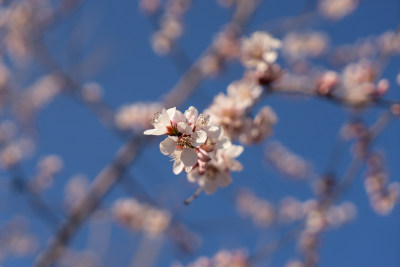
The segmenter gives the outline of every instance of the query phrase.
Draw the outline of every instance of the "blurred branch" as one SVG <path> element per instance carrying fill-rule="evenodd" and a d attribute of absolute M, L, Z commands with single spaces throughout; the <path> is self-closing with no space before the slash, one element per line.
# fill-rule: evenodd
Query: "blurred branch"
<path fill-rule="evenodd" d="M 26 175 L 24 171 L 20 165 L 16 165 L 9 171 L 12 175 L 12 184 L 16 191 L 20 192 L 25 194 L 28 203 L 31 209 L 37 217 L 41 219 L 51 230 L 55 230 L 60 221 L 60 220 L 56 213 L 49 207 L 45 201 L 43 201 L 39 194 L 33 190 L 30 184 L 26 180 Z"/>

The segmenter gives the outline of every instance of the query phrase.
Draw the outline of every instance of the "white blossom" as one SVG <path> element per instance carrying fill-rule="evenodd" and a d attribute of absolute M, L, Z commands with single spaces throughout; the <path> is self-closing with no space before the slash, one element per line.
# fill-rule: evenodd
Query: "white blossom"
<path fill-rule="evenodd" d="M 273 37 L 267 33 L 263 32 L 254 32 L 250 38 L 243 39 L 241 49 L 242 54 L 241 59 L 244 66 L 249 68 L 266 69 L 268 65 L 274 63 L 276 60 L 278 55 L 276 51 L 278 49 L 281 47 L 281 42 Z"/>

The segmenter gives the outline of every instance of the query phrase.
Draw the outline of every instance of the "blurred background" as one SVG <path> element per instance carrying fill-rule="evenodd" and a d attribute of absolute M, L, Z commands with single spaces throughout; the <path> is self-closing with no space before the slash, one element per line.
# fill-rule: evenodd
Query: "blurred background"
<path fill-rule="evenodd" d="M 0 10 L 0 92 L 1 96 L 0 149 L 0 266 L 7 266 L 255 266 L 380 266 L 391 267 L 400 266 L 400 211 L 397 206 L 400 150 L 399 100 L 400 96 L 400 37 L 399 32 L 400 2 L 395 0 L 248 1 L 242 0 L 199 1 L 179 0 L 106 1 L 102 0 L 31 0 L 3 1 Z M 202 111 L 212 104 L 215 96 L 226 91 L 229 84 L 242 78 L 246 70 L 237 54 L 227 51 L 257 31 L 266 32 L 283 42 L 276 61 L 282 72 L 277 89 L 253 105 L 250 116 L 254 116 L 266 105 L 273 109 L 277 119 L 270 136 L 256 143 L 244 144 L 244 152 L 237 158 L 244 166 L 243 171 L 232 173 L 233 183 L 211 195 L 202 194 L 188 205 L 182 203 L 197 190 L 197 185 L 189 182 L 185 174 L 173 175 L 171 162 L 158 149 L 163 137 L 145 138 L 143 134 L 155 112 L 174 106 L 183 112 L 191 105 Z M 381 101 L 368 100 L 366 105 L 348 101 L 336 101 L 315 91 L 303 90 L 302 86 L 313 87 L 328 69 L 340 75 L 351 64 L 369 65 L 376 81 L 383 79 L 390 84 Z M 336 210 L 328 215 L 315 214 L 315 204 L 324 188 L 338 184 L 346 177 L 350 181 L 335 200 Z M 365 145 L 365 132 L 389 111 L 395 118 Z M 302 235 L 304 227 L 311 226 L 322 227 L 317 239 L 307 242 Z M 371 194 L 371 183 L 382 183 L 389 186 L 378 202 Z M 220 47 L 216 40 L 233 27 L 232 44 Z M 238 257 L 238 261 L 214 260 L 214 265 L 199 257 L 213 258 L 218 252 L 220 258 Z M 360 156 L 363 146 L 368 148 L 368 157 Z M 370 169 L 378 164 L 379 174 Z M 310 249 L 313 259 L 307 263 Z M 143 210 L 154 212 L 145 216 Z"/>

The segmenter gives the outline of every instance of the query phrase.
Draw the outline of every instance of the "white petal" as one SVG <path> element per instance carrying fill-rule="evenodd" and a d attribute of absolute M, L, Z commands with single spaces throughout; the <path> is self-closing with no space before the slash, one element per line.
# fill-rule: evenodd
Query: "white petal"
<path fill-rule="evenodd" d="M 232 159 L 231 159 L 229 163 L 229 169 L 233 171 L 241 171 L 243 170 L 243 166 L 239 161 Z"/>
<path fill-rule="evenodd" d="M 161 153 L 165 155 L 169 155 L 175 151 L 177 143 L 175 142 L 177 141 L 170 137 L 167 137 L 165 140 L 160 143 L 160 149 Z"/>
<path fill-rule="evenodd" d="M 173 168 L 173 172 L 176 176 L 177 175 L 182 172 L 183 168 L 184 168 L 184 164 L 181 162 L 183 161 L 177 160 L 174 163 Z"/>
<path fill-rule="evenodd" d="M 158 118 L 160 122 L 161 125 L 168 126 L 170 125 L 170 118 L 168 114 L 166 109 L 164 108 L 162 111 L 162 113 Z"/>
<path fill-rule="evenodd" d="M 168 115 L 168 119 L 170 120 L 174 119 L 174 118 L 176 114 L 176 107 L 172 107 L 174 108 L 171 108 L 166 111 Z"/>
<path fill-rule="evenodd" d="M 231 158 L 235 158 L 239 156 L 243 151 L 244 150 L 243 146 L 239 146 L 233 145 L 231 147 L 227 149 L 225 154 Z"/>
<path fill-rule="evenodd" d="M 175 115 L 172 119 L 175 123 L 184 122 L 186 121 L 186 118 L 184 114 L 178 110 L 176 110 Z"/>
<path fill-rule="evenodd" d="M 211 195 L 209 194 L 214 194 L 217 190 L 218 186 L 216 182 L 208 180 L 209 179 L 205 179 L 205 181 L 203 185 L 202 186 L 202 187 L 206 194 Z"/>
<path fill-rule="evenodd" d="M 195 124 L 195 121 L 196 123 L 198 117 L 198 113 L 197 109 L 192 106 L 190 107 L 189 108 L 189 109 L 185 111 L 185 115 L 187 119 L 191 124 Z"/>
<path fill-rule="evenodd" d="M 220 139 L 219 139 L 215 146 L 215 149 L 226 149 L 228 148 L 232 145 L 231 141 L 227 138 L 222 138 Z"/>
<path fill-rule="evenodd" d="M 208 130 L 208 135 L 212 138 L 218 138 L 221 134 L 222 130 L 221 127 L 217 126 L 211 126 Z"/>
<path fill-rule="evenodd" d="M 201 175 L 196 171 L 191 171 L 193 172 L 189 172 L 187 175 L 187 177 L 188 181 L 192 182 L 196 182 L 199 178 Z"/>
<path fill-rule="evenodd" d="M 219 186 L 221 187 L 225 187 L 231 183 L 232 181 L 232 179 L 229 173 L 230 172 L 228 172 L 222 171 L 224 172 L 220 172 L 216 179 Z"/>
<path fill-rule="evenodd" d="M 199 130 L 201 131 L 196 131 L 192 136 L 193 140 L 192 142 L 193 146 L 198 147 L 202 145 L 206 142 L 207 138 L 207 133 L 205 131 Z"/>
<path fill-rule="evenodd" d="M 182 161 L 185 166 L 194 166 L 196 163 L 198 158 L 197 154 L 194 149 L 188 148 L 187 148 L 183 150 L 180 156 L 181 161 Z"/>
<path fill-rule="evenodd" d="M 144 134 L 147 135 L 161 135 L 166 134 L 166 128 L 164 127 L 160 127 L 158 128 L 150 129 L 145 131 Z"/>
<path fill-rule="evenodd" d="M 185 122 L 179 122 L 177 125 L 178 131 L 184 134 L 191 135 L 193 132 L 191 126 L 189 125 Z"/>
<path fill-rule="evenodd" d="M 191 171 L 193 168 L 193 166 L 189 166 L 191 167 L 187 167 L 183 168 L 185 169 L 185 173 L 186 171 L 187 173 Z"/>

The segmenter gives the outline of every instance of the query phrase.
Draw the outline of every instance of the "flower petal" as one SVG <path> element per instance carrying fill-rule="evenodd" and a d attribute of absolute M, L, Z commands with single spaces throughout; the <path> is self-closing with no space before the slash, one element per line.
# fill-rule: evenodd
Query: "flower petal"
<path fill-rule="evenodd" d="M 176 176 L 177 175 L 183 171 L 184 165 L 181 160 L 176 160 L 174 163 L 173 168 L 173 172 Z"/>
<path fill-rule="evenodd" d="M 190 106 L 185 112 L 185 116 L 187 119 L 191 124 L 195 124 L 197 120 L 198 117 L 198 113 L 197 109 L 192 106 Z"/>
<path fill-rule="evenodd" d="M 212 138 L 218 138 L 221 134 L 222 130 L 221 127 L 217 126 L 213 126 L 209 127 L 207 131 L 209 136 Z"/>
<path fill-rule="evenodd" d="M 207 133 L 205 131 L 199 130 L 200 131 L 196 131 L 192 136 L 193 142 L 192 140 L 192 145 L 196 147 L 198 147 L 202 145 L 206 142 L 207 138 Z"/>
<path fill-rule="evenodd" d="M 157 127 L 159 128 L 150 129 L 145 131 L 144 134 L 147 135 L 161 135 L 166 134 L 166 128 L 164 127 Z"/>
<path fill-rule="evenodd" d="M 158 118 L 159 121 L 161 125 L 168 126 L 170 125 L 170 121 L 171 121 L 168 113 L 166 109 L 164 108 L 163 107 L 162 113 Z"/>
<path fill-rule="evenodd" d="M 186 118 L 184 114 L 178 110 L 176 110 L 175 115 L 172 119 L 175 123 L 184 122 L 186 122 Z"/>
<path fill-rule="evenodd" d="M 239 146 L 233 145 L 227 149 L 225 153 L 225 154 L 231 158 L 235 158 L 239 156 L 243 151 L 244 150 L 243 146 Z"/>
<path fill-rule="evenodd" d="M 198 156 L 194 149 L 188 148 L 187 148 L 183 150 L 180 156 L 181 161 L 182 161 L 185 166 L 194 166 L 197 162 Z"/>
<path fill-rule="evenodd" d="M 229 169 L 233 171 L 242 171 L 243 169 L 243 165 L 238 161 L 234 159 L 231 159 L 229 162 Z"/>
<path fill-rule="evenodd" d="M 196 182 L 201 176 L 197 171 L 191 171 L 193 172 L 189 172 L 187 175 L 187 177 L 188 181 L 192 182 Z"/>
<path fill-rule="evenodd" d="M 161 153 L 165 155 L 169 155 L 173 153 L 175 151 L 177 143 L 175 142 L 177 141 L 170 137 L 167 137 L 165 140 L 160 143 L 160 149 Z"/>
<path fill-rule="evenodd" d="M 217 183 L 208 179 L 204 179 L 203 185 L 201 186 L 206 194 L 209 194 L 207 195 L 213 194 L 217 191 L 218 187 Z"/>
<path fill-rule="evenodd" d="M 179 132 L 184 134 L 191 135 L 193 132 L 192 128 L 185 122 L 179 122 L 177 125 L 178 130 Z"/>
<path fill-rule="evenodd" d="M 174 108 L 171 108 L 167 110 L 166 111 L 168 115 L 168 118 L 171 122 L 172 118 L 173 120 L 175 116 L 177 111 L 176 108 L 177 107 L 172 107 Z"/>
<path fill-rule="evenodd" d="M 230 172 L 224 171 L 221 172 L 220 171 L 217 177 L 216 181 L 220 187 L 225 187 L 231 183 L 232 181 L 232 179 L 229 173 Z"/>

